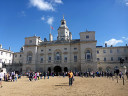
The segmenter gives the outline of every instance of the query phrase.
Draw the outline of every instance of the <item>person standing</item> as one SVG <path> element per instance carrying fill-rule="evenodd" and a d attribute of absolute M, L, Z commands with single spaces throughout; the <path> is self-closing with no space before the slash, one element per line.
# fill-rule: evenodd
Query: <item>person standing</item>
<path fill-rule="evenodd" d="M 49 76 L 50 74 L 48 70 L 47 75 L 48 78 L 46 79 L 49 79 Z"/>
<path fill-rule="evenodd" d="M 1 70 L 0 75 L 0 85 L 2 89 L 3 85 L 2 87 L 2 80 L 4 76 L 3 71 L 4 70 Z"/>
<path fill-rule="evenodd" d="M 69 73 L 69 86 L 72 86 L 73 80 L 73 76 L 72 69 Z"/>
<path fill-rule="evenodd" d="M 17 83 L 18 74 L 16 72 L 15 76 L 15 80 Z"/>
<path fill-rule="evenodd" d="M 46 73 L 44 71 L 43 76 L 44 74 L 44 80 L 46 77 Z"/>

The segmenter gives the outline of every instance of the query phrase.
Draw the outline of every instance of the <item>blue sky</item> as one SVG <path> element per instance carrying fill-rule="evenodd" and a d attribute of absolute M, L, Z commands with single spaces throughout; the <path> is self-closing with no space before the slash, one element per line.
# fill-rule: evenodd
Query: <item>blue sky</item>
<path fill-rule="evenodd" d="M 27 37 L 34 36 L 35 33 L 37 35 L 35 36 L 40 36 L 43 40 L 46 36 L 47 40 L 49 36 L 49 30 L 50 23 L 53 27 L 55 29 L 51 31 L 53 35 L 55 41 L 58 33 L 57 30 L 60 25 L 60 22 L 63 16 L 64 15 L 67 22 L 67 25 L 69 29 L 73 36 L 73 39 L 80 39 L 79 34 L 80 32 L 84 32 L 86 29 L 90 31 L 96 31 L 95 36 L 96 34 L 97 45 L 104 45 L 105 41 L 109 45 L 120 46 L 124 46 L 127 42 L 128 44 L 128 0 L 0 0 L 0 34 L 1 32 L 0 39 L 0 45 L 1 43 L 4 49 L 8 49 L 10 45 L 12 51 L 17 52 L 19 51 L 21 46 L 23 46 L 25 41 L 24 38 Z"/>

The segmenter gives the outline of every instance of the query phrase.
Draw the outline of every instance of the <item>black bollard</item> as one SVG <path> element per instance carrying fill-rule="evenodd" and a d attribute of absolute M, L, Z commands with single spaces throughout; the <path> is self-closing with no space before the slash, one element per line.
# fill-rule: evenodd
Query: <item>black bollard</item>
<path fill-rule="evenodd" d="M 123 86 L 124 84 L 124 76 L 122 77 L 123 79 Z"/>
<path fill-rule="evenodd" d="M 117 84 L 118 82 L 118 75 L 117 77 Z"/>

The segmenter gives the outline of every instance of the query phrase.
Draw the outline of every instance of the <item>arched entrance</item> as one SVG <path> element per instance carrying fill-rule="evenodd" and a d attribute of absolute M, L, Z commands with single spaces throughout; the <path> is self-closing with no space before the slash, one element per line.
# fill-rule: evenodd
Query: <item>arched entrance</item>
<path fill-rule="evenodd" d="M 108 65 L 108 67 L 106 67 L 106 71 L 109 72 L 111 71 L 111 69 Z"/>
<path fill-rule="evenodd" d="M 55 75 L 58 76 L 62 71 L 60 66 L 55 66 L 54 69 Z"/>
<path fill-rule="evenodd" d="M 48 69 L 49 73 L 51 73 L 51 68 L 49 66 Z"/>
<path fill-rule="evenodd" d="M 99 67 L 98 69 L 101 73 L 102 71 L 102 67 Z"/>
<path fill-rule="evenodd" d="M 64 72 L 68 72 L 68 68 L 66 66 L 64 69 Z"/>
<path fill-rule="evenodd" d="M 26 69 L 26 72 L 30 72 L 31 70 L 30 66 L 29 68 L 28 66 Z"/>

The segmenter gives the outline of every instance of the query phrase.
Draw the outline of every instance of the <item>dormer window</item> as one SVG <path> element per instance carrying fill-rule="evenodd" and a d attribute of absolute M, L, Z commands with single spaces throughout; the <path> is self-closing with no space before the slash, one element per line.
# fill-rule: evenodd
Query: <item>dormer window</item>
<path fill-rule="evenodd" d="M 32 43 L 32 40 L 29 40 L 29 43 Z"/>

